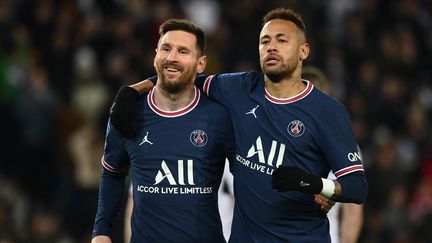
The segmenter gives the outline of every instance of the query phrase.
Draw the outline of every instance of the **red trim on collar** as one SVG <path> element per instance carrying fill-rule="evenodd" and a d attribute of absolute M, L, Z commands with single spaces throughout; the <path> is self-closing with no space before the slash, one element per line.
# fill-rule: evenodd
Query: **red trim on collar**
<path fill-rule="evenodd" d="M 208 96 L 209 94 L 209 88 L 211 83 L 214 76 L 215 75 L 211 75 L 207 77 L 204 83 L 203 88 L 204 93 Z"/>
<path fill-rule="evenodd" d="M 153 89 L 148 93 L 147 99 L 149 106 L 155 113 L 161 116 L 170 118 L 175 117 L 177 117 L 185 114 L 189 112 L 195 108 L 199 102 L 200 98 L 200 91 L 194 86 L 195 95 L 191 103 L 186 106 L 185 107 L 175 111 L 166 111 L 159 108 L 158 108 L 154 102 L 154 100 L 153 95 L 154 97 Z"/>
<path fill-rule="evenodd" d="M 286 104 L 295 102 L 302 99 L 308 95 L 312 91 L 314 86 L 313 87 L 312 83 L 306 80 L 302 80 L 302 81 L 307 83 L 307 85 L 305 89 L 300 93 L 292 97 L 288 98 L 277 98 L 271 95 L 270 94 L 267 90 L 265 87 L 265 98 L 271 102 L 277 104 Z"/>

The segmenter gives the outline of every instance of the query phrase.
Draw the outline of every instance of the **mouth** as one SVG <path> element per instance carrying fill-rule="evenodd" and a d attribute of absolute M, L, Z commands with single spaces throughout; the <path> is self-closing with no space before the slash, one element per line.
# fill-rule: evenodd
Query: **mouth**
<path fill-rule="evenodd" d="M 274 65 L 278 63 L 279 62 L 279 58 L 277 56 L 271 55 L 269 56 L 268 56 L 264 59 L 264 63 L 267 65 Z"/>
<path fill-rule="evenodd" d="M 169 73 L 174 73 L 172 74 L 177 73 L 181 71 L 177 68 L 175 67 L 164 67 L 164 70 Z"/>

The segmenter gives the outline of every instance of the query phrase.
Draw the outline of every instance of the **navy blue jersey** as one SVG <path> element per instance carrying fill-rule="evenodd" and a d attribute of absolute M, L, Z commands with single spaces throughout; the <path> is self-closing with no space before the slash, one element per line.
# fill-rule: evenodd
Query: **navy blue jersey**
<path fill-rule="evenodd" d="M 294 166 L 325 179 L 331 169 L 338 178 L 357 172 L 364 173 L 363 167 L 352 131 L 348 114 L 344 106 L 334 99 L 314 88 L 311 82 L 303 80 L 307 89 L 294 97 L 283 99 L 274 98 L 265 90 L 263 73 L 257 72 L 247 72 L 245 73 L 221 74 L 207 77 L 204 82 L 200 81 L 204 91 L 212 98 L 227 107 L 232 118 L 236 143 L 236 162 L 234 168 L 234 182 L 235 204 L 233 224 L 230 242 L 330 242 L 328 221 L 325 213 L 320 210 L 319 205 L 314 202 L 313 195 L 297 192 L 289 192 L 279 193 L 271 188 L 271 173 L 281 164 Z"/>
<path fill-rule="evenodd" d="M 127 139 L 121 136 L 112 126 L 108 126 L 104 157 L 102 161 L 104 168 L 112 172 L 120 172 L 129 166 L 132 180 L 134 205 L 131 224 L 132 230 L 131 242 L 225 242 L 222 232 L 222 228 L 217 203 L 217 194 L 224 168 L 225 158 L 234 151 L 231 122 L 227 111 L 220 105 L 212 101 L 195 88 L 195 98 L 186 108 L 173 112 L 164 111 L 155 106 L 153 99 L 153 91 L 139 101 L 139 135 L 133 139 Z"/>

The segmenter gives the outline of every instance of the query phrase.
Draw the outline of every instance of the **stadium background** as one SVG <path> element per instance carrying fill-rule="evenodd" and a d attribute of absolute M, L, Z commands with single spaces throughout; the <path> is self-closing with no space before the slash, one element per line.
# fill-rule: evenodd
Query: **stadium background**
<path fill-rule="evenodd" d="M 305 64 L 320 67 L 329 77 L 333 95 L 346 105 L 351 115 L 356 138 L 362 150 L 370 188 L 365 210 L 365 220 L 360 242 L 432 242 L 432 134 L 431 130 L 432 88 L 432 0 L 332 0 L 255 1 L 251 0 L 179 0 L 175 1 L 123 0 L 0 0 L 0 242 L 89 242 L 97 203 L 98 178 L 101 168 L 100 161 L 109 106 L 118 88 L 153 75 L 153 57 L 158 35 L 158 27 L 165 19 L 173 17 L 186 17 L 196 22 L 206 31 L 208 38 L 207 54 L 209 58 L 207 73 L 240 71 L 259 68 L 257 48 L 261 17 L 269 9 L 280 6 L 292 6 L 302 14 L 308 28 L 312 54 Z M 122 222 L 120 218 L 115 234 L 115 242 L 120 242 Z"/>

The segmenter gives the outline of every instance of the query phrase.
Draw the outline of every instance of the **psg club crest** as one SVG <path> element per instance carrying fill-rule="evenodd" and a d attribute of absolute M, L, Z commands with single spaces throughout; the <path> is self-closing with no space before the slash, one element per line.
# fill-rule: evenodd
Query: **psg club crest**
<path fill-rule="evenodd" d="M 192 144 L 198 147 L 202 147 L 205 146 L 208 140 L 207 134 L 204 131 L 200 130 L 194 130 L 190 135 L 190 140 Z"/>
<path fill-rule="evenodd" d="M 295 137 L 299 137 L 304 134 L 305 128 L 305 127 L 303 123 L 299 120 L 294 120 L 290 122 L 287 128 L 288 133 L 292 136 Z"/>

